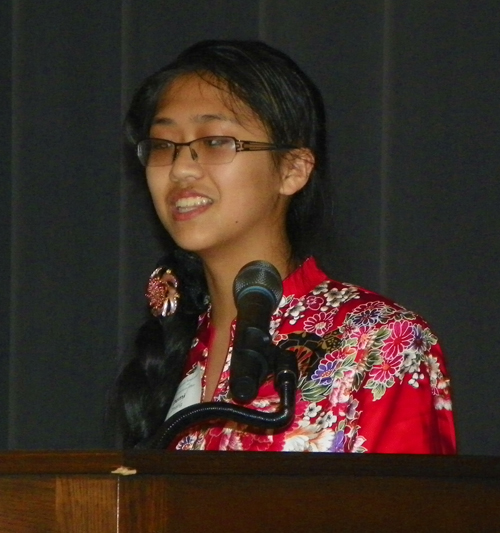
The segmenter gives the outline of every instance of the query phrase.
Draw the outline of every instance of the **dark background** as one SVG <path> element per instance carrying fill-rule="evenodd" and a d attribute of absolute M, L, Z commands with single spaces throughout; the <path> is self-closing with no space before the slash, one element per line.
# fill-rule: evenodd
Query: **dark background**
<path fill-rule="evenodd" d="M 0 448 L 101 448 L 110 445 L 103 420 L 105 393 L 116 372 L 119 356 L 127 347 L 144 314 L 144 285 L 161 251 L 149 217 L 149 207 L 137 185 L 122 172 L 121 122 L 133 90 L 144 76 L 168 62 L 187 45 L 204 38 L 259 38 L 289 53 L 315 80 L 325 95 L 329 116 L 332 175 L 336 189 L 336 226 L 322 229 L 331 268 L 339 278 L 379 291 L 425 316 L 441 339 L 453 378 L 456 417 L 461 454 L 500 455 L 500 417 L 498 316 L 500 239 L 500 153 L 500 11 L 497 0 L 310 0 L 212 0 L 6 0 L 0 4 L 0 175 Z"/>

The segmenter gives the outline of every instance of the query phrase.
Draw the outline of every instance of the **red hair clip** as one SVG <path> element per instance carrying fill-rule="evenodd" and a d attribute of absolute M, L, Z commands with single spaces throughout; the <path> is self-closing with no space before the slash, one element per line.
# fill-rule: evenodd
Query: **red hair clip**
<path fill-rule="evenodd" d="M 157 317 L 161 315 L 164 317 L 173 315 L 176 311 L 180 295 L 177 290 L 178 281 L 170 269 L 163 267 L 158 267 L 151 275 L 148 284 L 146 295 L 148 299 L 152 314 Z"/>

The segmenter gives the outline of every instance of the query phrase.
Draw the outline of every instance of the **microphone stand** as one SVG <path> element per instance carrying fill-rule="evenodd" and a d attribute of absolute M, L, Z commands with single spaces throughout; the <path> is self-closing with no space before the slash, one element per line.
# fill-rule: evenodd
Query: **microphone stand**
<path fill-rule="evenodd" d="M 274 369 L 274 386 L 280 398 L 280 405 L 274 413 L 264 412 L 225 402 L 210 402 L 194 404 L 179 411 L 165 421 L 154 435 L 138 443 L 134 449 L 166 449 L 179 433 L 191 426 L 204 422 L 224 419 L 263 429 L 285 430 L 292 422 L 295 412 L 295 404 L 298 375 L 298 367 L 296 357 L 293 352 L 281 349 L 272 343 L 269 348 L 271 362 Z"/>

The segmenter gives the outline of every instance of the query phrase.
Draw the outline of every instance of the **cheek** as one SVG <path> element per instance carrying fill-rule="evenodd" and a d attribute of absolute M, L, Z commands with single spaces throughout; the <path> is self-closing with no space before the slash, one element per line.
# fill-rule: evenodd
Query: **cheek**
<path fill-rule="evenodd" d="M 164 180 L 158 179 L 148 179 L 147 183 L 150 195 L 154 205 L 156 211 L 161 220 L 164 222 L 168 211 L 167 207 L 166 198 L 166 192 Z"/>
<path fill-rule="evenodd" d="M 241 158 L 240 163 L 229 175 L 224 177 L 224 183 L 230 186 L 233 193 L 242 197 L 257 199 L 264 202 L 278 195 L 281 185 L 281 181 L 280 176 L 276 169 L 264 154 L 253 153 L 249 154 L 247 158 Z M 260 161 L 255 161 L 258 157 Z"/>
<path fill-rule="evenodd" d="M 164 177 L 148 171 L 146 175 L 148 189 L 154 201 L 156 202 L 156 199 L 164 194 L 166 178 Z"/>

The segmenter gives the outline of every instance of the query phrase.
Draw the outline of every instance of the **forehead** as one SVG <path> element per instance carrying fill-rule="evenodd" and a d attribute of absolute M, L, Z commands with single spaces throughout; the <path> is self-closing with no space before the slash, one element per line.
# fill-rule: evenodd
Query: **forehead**
<path fill-rule="evenodd" d="M 176 123 L 180 120 L 187 120 L 201 123 L 216 119 L 232 122 L 238 125 L 263 128 L 262 123 L 258 116 L 240 99 L 230 92 L 224 84 L 212 78 L 204 78 L 197 74 L 186 74 L 178 77 L 168 84 L 159 98 L 153 125 L 161 123 L 167 125 Z"/>

